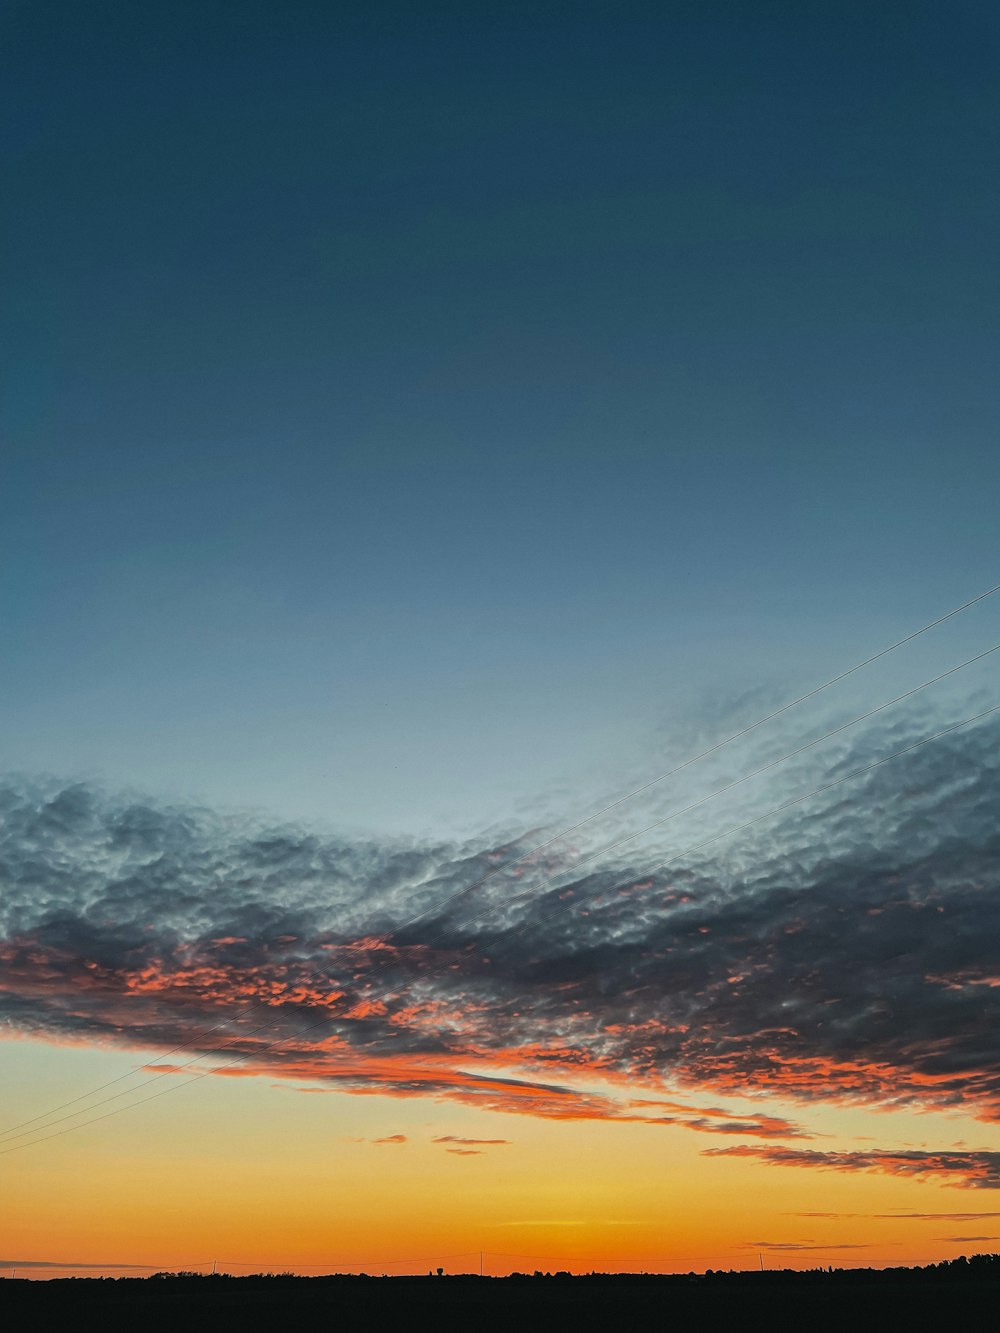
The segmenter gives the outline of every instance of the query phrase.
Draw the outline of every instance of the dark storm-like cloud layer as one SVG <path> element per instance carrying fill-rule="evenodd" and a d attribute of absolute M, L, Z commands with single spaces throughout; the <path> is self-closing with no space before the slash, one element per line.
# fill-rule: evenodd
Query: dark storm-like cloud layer
<path fill-rule="evenodd" d="M 116 1042 L 166 1052 L 161 1072 L 205 1051 L 221 1073 L 261 1072 L 347 1091 L 452 1097 L 473 1105 L 552 1117 L 639 1120 L 725 1134 L 778 1138 L 797 1132 L 787 1120 L 662 1098 L 690 1092 L 963 1107 L 986 1119 L 1000 1119 L 1000 729 L 990 723 L 943 739 L 658 871 L 663 846 L 627 862 L 582 862 L 578 849 L 559 845 L 521 865 L 510 860 L 532 840 L 458 845 L 345 840 L 219 816 L 205 810 L 118 799 L 92 787 L 8 782 L 0 791 L 0 1022 L 10 1031 L 60 1040 Z M 818 778 L 832 780 L 932 729 L 918 719 L 866 733 L 828 758 Z M 579 1087 L 598 1078 L 630 1090 L 617 1099 Z M 696 842 L 707 825 L 690 825 L 677 838 Z"/>

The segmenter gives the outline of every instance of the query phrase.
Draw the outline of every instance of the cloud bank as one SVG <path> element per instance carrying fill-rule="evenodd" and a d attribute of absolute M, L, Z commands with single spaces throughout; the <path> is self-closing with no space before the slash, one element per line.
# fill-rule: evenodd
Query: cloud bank
<path fill-rule="evenodd" d="M 638 1121 L 769 1140 L 802 1132 L 781 1116 L 741 1115 L 689 1098 L 775 1094 L 787 1099 L 968 1110 L 985 1120 L 1000 1121 L 1000 728 L 993 722 L 951 735 L 720 843 L 651 870 L 666 854 L 773 798 L 773 788 L 717 813 L 711 806 L 664 839 L 583 864 L 583 848 L 560 844 L 520 865 L 511 862 L 533 837 L 466 844 L 353 841 L 187 807 L 123 798 L 89 785 L 8 780 L 0 789 L 0 1030 L 57 1041 L 110 1043 L 161 1052 L 163 1072 L 203 1053 L 218 1072 L 259 1074 L 345 1092 L 443 1097 L 480 1107 L 549 1117 Z M 978 1187 L 1000 1183 L 992 1157 L 980 1153 L 809 1155 L 763 1145 L 753 1150 L 768 1161 L 941 1176 Z M 845 741 L 815 769 L 791 771 L 788 781 L 833 779 L 931 729 L 914 714 Z"/>

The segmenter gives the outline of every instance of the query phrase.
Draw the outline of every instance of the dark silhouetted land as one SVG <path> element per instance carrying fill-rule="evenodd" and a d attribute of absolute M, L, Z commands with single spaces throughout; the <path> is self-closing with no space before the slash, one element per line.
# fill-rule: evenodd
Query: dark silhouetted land
<path fill-rule="evenodd" d="M 192 1331 L 203 1329 L 435 1330 L 613 1330 L 637 1330 L 846 1329 L 971 1329 L 996 1327 L 1000 1312 L 1000 1255 L 977 1255 L 919 1269 L 722 1272 L 683 1275 L 539 1274 L 496 1278 L 472 1276 L 374 1277 L 339 1275 L 309 1278 L 259 1275 L 249 1277 L 169 1275 L 150 1278 L 21 1280 L 0 1280 L 0 1318 L 10 1330 L 77 1328 Z"/>

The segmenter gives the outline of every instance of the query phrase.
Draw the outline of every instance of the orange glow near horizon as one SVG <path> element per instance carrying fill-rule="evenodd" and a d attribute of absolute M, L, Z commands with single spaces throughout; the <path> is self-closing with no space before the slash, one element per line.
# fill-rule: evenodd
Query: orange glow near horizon
<path fill-rule="evenodd" d="M 872 1266 L 931 1262 L 963 1253 L 1000 1249 L 1000 1219 L 973 1216 L 1000 1209 L 996 1192 L 931 1179 L 781 1166 L 750 1156 L 705 1156 L 704 1149 L 730 1142 L 675 1123 L 510 1113 L 438 1098 L 321 1091 L 266 1077 L 208 1078 L 130 1111 L 2 1158 L 6 1207 L 0 1223 L 0 1261 L 84 1266 L 142 1265 L 170 1270 L 219 1267 L 220 1271 L 401 1272 L 477 1271 L 482 1250 L 485 1271 L 685 1271 L 758 1266 L 760 1252 L 767 1267 Z M 968 1118 L 758 1100 L 727 1108 L 705 1100 L 705 1108 L 722 1117 L 768 1117 L 800 1123 L 812 1139 L 791 1139 L 789 1146 L 840 1152 L 926 1141 L 985 1145 L 996 1137 Z M 4 1046 L 10 1077 L 3 1097 L 4 1126 L 39 1110 L 11 1090 L 31 1086 L 47 1106 L 135 1066 L 123 1052 L 56 1047 L 21 1040 Z M 694 1109 L 685 1098 L 634 1098 L 645 1110 Z M 23 1268 L 22 1275 L 57 1276 L 58 1268 Z M 967 1221 L 935 1220 L 933 1214 L 967 1215 Z M 765 1150 L 773 1140 L 754 1136 L 748 1143 Z"/>

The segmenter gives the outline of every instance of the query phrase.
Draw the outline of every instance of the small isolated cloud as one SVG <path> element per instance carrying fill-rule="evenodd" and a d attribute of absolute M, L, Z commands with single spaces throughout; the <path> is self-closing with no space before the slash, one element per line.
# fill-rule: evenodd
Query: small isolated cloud
<path fill-rule="evenodd" d="M 519 1219 L 488 1224 L 497 1228 L 543 1228 L 558 1227 L 571 1228 L 584 1227 L 593 1228 L 596 1224 L 592 1221 L 587 1221 L 580 1219 Z M 640 1226 L 647 1224 L 639 1220 L 605 1218 L 600 1219 L 599 1228 L 625 1227 Z"/>
<path fill-rule="evenodd" d="M 992 1235 L 972 1235 L 968 1236 L 943 1236 L 932 1238 L 937 1241 L 951 1243 L 968 1243 L 991 1242 L 1000 1239 L 1000 1236 Z"/>
<path fill-rule="evenodd" d="M 482 1155 L 482 1150 L 478 1149 L 458 1148 L 447 1148 L 446 1151 L 452 1155 L 467 1156 Z"/>
<path fill-rule="evenodd" d="M 818 1243 L 811 1241 L 789 1242 L 761 1241 L 744 1242 L 741 1248 L 761 1251 L 774 1251 L 793 1252 L 804 1251 L 821 1252 L 831 1250 L 855 1250 L 873 1248 L 870 1243 L 849 1243 L 827 1242 Z"/>
<path fill-rule="evenodd" d="M 394 1145 L 408 1142 L 406 1134 L 397 1133 L 392 1135 L 385 1136 L 371 1140 L 372 1143 L 378 1145 Z"/>
<path fill-rule="evenodd" d="M 645 1098 L 631 1100 L 629 1106 L 646 1111 L 656 1109 L 669 1110 L 670 1114 L 644 1114 L 636 1118 L 654 1124 L 681 1126 L 698 1132 L 766 1138 L 813 1138 L 804 1128 L 785 1118 L 763 1114 L 736 1113 L 722 1108 L 691 1105 L 671 1100 Z M 620 1118 L 632 1118 L 623 1114 Z"/>
<path fill-rule="evenodd" d="M 449 1135 L 435 1136 L 431 1141 L 437 1144 L 453 1144 L 467 1147 L 474 1146 L 478 1147 L 499 1146 L 505 1146 L 510 1144 L 510 1140 L 502 1138 L 485 1139 L 471 1138 Z"/>
<path fill-rule="evenodd" d="M 794 1212 L 785 1215 L 803 1218 L 824 1219 L 859 1219 L 900 1220 L 972 1222 L 988 1218 L 1000 1217 L 1000 1212 L 994 1211 L 959 1212 L 911 1212 L 897 1211 L 888 1213 L 822 1212 Z"/>
<path fill-rule="evenodd" d="M 777 1165 L 815 1168 L 850 1172 L 867 1171 L 897 1176 L 938 1177 L 945 1183 L 963 1188 L 980 1189 L 1000 1188 L 1000 1152 L 984 1151 L 947 1152 L 878 1150 L 837 1152 L 789 1148 L 778 1146 L 737 1145 L 732 1147 L 702 1150 L 705 1156 L 757 1158 Z"/>

